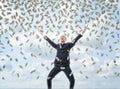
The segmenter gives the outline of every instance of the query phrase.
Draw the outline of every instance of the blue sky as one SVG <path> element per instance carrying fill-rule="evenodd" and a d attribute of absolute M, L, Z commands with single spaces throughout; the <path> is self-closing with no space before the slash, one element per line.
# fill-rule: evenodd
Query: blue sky
<path fill-rule="evenodd" d="M 70 54 L 71 60 L 71 67 L 76 79 L 75 89 L 80 87 L 84 89 L 91 88 L 120 88 L 119 84 L 120 76 L 120 70 L 119 72 L 120 64 L 120 1 L 115 0 L 112 2 L 109 0 L 104 1 L 100 0 L 95 1 L 87 0 L 86 2 L 83 0 L 70 0 L 72 1 L 64 0 L 53 0 L 49 1 L 45 0 L 44 1 L 40 0 L 19 0 L 21 1 L 15 0 L 5 0 L 4 2 L 0 0 L 0 8 L 1 6 L 0 15 L 0 88 L 46 88 L 46 79 L 48 74 L 53 67 L 51 64 L 54 60 L 56 54 L 56 50 L 51 47 L 39 34 L 37 28 L 39 25 L 46 35 L 52 39 L 55 43 L 59 43 L 59 36 L 63 34 L 67 35 L 67 41 L 70 41 L 76 37 L 79 32 L 80 35 L 82 28 L 88 24 L 88 30 L 84 33 L 82 38 L 76 43 L 75 47 L 71 50 Z M 58 75 L 57 75 L 53 81 L 53 88 L 58 88 L 62 87 L 67 88 L 69 83 L 63 72 L 62 72 Z"/>

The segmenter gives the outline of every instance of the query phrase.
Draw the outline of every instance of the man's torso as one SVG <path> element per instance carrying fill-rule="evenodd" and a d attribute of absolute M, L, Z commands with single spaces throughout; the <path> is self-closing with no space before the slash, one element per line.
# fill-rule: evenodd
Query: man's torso
<path fill-rule="evenodd" d="M 69 54 L 70 50 L 69 43 L 65 43 L 63 44 L 59 43 L 57 46 L 57 53 L 54 64 L 58 66 L 69 66 L 70 62 L 70 59 Z"/>

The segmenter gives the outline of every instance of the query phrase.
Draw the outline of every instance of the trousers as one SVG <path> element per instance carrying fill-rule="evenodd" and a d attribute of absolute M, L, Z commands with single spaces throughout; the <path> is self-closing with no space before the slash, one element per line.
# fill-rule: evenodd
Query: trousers
<path fill-rule="evenodd" d="M 74 76 L 72 72 L 70 67 L 69 66 L 65 67 L 54 66 L 54 68 L 52 69 L 48 75 L 47 81 L 47 85 L 48 89 L 52 89 L 52 80 L 59 72 L 63 71 L 67 77 L 70 83 L 69 88 L 69 89 L 73 89 L 74 87 L 75 81 Z"/>

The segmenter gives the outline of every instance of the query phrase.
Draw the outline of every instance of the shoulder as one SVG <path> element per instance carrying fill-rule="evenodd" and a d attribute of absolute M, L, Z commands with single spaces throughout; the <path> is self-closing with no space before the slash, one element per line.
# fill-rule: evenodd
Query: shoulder
<path fill-rule="evenodd" d="M 58 46 L 60 46 L 60 43 L 55 44 Z"/>
<path fill-rule="evenodd" d="M 73 43 L 71 42 L 67 42 L 66 45 L 71 45 Z"/>

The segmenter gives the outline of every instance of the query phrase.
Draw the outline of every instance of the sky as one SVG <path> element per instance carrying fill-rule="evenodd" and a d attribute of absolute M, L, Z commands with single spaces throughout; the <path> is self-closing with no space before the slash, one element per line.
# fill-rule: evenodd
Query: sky
<path fill-rule="evenodd" d="M 0 63 L 0 89 L 11 88 L 40 88 L 47 89 L 47 83 L 46 79 L 51 69 L 54 67 L 53 62 L 55 58 L 56 54 L 56 50 L 49 45 L 47 41 L 43 39 L 43 38 L 39 33 L 37 29 L 39 26 L 43 30 L 44 34 L 48 36 L 50 39 L 56 43 L 59 43 L 59 37 L 64 34 L 67 38 L 67 42 L 71 42 L 79 33 L 83 35 L 76 44 L 70 51 L 70 62 L 71 62 L 70 66 L 72 70 L 75 77 L 75 89 L 82 88 L 82 89 L 95 88 L 104 89 L 102 88 L 107 88 L 111 89 L 120 88 L 119 82 L 120 80 L 120 20 L 120 0 L 43 0 L 1 0 L 0 3 Z M 64 73 L 60 72 L 53 80 L 53 88 L 69 88 L 69 82 Z M 88 28 L 84 34 L 82 34 L 83 29 L 88 25 Z"/>

